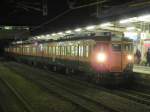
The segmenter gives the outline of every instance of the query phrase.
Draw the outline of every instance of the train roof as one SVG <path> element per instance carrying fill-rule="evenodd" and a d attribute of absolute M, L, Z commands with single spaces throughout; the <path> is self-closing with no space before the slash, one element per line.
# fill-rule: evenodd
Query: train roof
<path fill-rule="evenodd" d="M 30 42 L 26 42 L 15 44 L 14 43 L 15 46 L 20 45 L 25 45 L 38 43 L 39 44 L 49 43 L 60 42 L 68 42 L 71 41 L 69 42 L 75 41 L 79 41 L 90 40 L 101 41 L 105 42 L 104 41 L 108 42 L 106 41 L 110 42 L 114 41 L 112 42 L 122 42 L 120 41 L 127 42 L 134 42 L 130 39 L 126 38 L 122 38 L 112 39 L 111 36 L 87 36 L 85 37 L 80 37 L 70 38 L 55 40 L 44 41 L 36 42 L 37 41 L 33 42 L 34 41 Z"/>
<path fill-rule="evenodd" d="M 133 41 L 127 38 L 124 38 L 123 33 L 121 32 L 114 32 L 102 31 L 100 32 L 94 32 L 82 33 L 72 34 L 66 35 L 62 37 L 59 37 L 56 41 L 55 39 L 43 40 L 37 40 L 31 39 L 33 40 L 28 39 L 30 40 L 20 41 L 14 42 L 12 43 L 13 45 L 26 44 L 40 43 L 44 43 L 57 42 L 72 41 L 88 40 L 103 41 Z"/>

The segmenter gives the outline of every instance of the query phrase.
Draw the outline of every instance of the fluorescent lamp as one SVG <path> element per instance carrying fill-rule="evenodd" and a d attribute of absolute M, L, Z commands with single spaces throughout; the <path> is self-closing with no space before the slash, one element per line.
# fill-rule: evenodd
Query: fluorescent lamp
<path fill-rule="evenodd" d="M 49 37 L 51 35 L 47 34 L 46 37 Z"/>
<path fill-rule="evenodd" d="M 92 26 L 88 26 L 87 25 L 86 30 L 92 30 L 96 27 L 94 25 Z"/>
<path fill-rule="evenodd" d="M 67 30 L 66 33 L 71 33 L 71 30 Z"/>
<path fill-rule="evenodd" d="M 57 34 L 53 33 L 52 32 L 52 36 L 55 36 Z"/>
<path fill-rule="evenodd" d="M 109 22 L 101 24 L 100 23 L 100 27 L 113 26 L 113 24 Z"/>
<path fill-rule="evenodd" d="M 142 15 L 144 16 L 139 16 L 138 19 L 140 21 L 150 21 L 150 15 Z"/>
<path fill-rule="evenodd" d="M 133 27 L 127 27 L 126 30 L 135 30 L 137 28 Z"/>
<path fill-rule="evenodd" d="M 79 32 L 83 29 L 80 28 L 75 29 L 76 32 Z"/>
<path fill-rule="evenodd" d="M 62 35 L 63 35 L 63 32 L 60 32 L 57 34 Z"/>
<path fill-rule="evenodd" d="M 119 23 L 124 24 L 124 23 L 137 22 L 138 21 L 137 17 L 133 17 L 133 18 L 124 19 L 119 21 Z"/>
<path fill-rule="evenodd" d="M 46 36 L 42 35 L 41 38 L 44 38 Z"/>

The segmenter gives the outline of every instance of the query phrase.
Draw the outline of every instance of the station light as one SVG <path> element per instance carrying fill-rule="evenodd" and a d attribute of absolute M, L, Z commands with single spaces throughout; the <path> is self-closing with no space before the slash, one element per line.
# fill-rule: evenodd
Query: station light
<path fill-rule="evenodd" d="M 42 35 L 41 38 L 44 38 L 46 36 Z"/>
<path fill-rule="evenodd" d="M 137 28 L 133 27 L 128 27 L 125 29 L 129 31 L 130 30 L 135 30 Z"/>
<path fill-rule="evenodd" d="M 59 32 L 56 34 L 63 35 L 63 32 Z"/>
<path fill-rule="evenodd" d="M 47 34 L 46 37 L 49 37 L 51 35 Z"/>
<path fill-rule="evenodd" d="M 79 32 L 83 29 L 80 28 L 75 29 L 76 32 Z"/>
<path fill-rule="evenodd" d="M 54 33 L 52 33 L 52 36 L 56 36 L 56 34 Z"/>
<path fill-rule="evenodd" d="M 86 30 L 91 30 L 95 29 L 96 26 L 92 25 L 93 26 L 88 26 L 87 25 Z"/>
<path fill-rule="evenodd" d="M 4 26 L 4 29 L 7 30 L 12 30 L 12 27 L 10 26 Z"/>
<path fill-rule="evenodd" d="M 136 22 L 145 21 L 146 22 L 150 22 L 150 14 L 146 14 L 148 15 L 144 15 L 130 18 L 124 19 L 119 21 L 119 23 L 123 24 L 127 23 Z"/>
<path fill-rule="evenodd" d="M 31 37 L 31 39 L 35 39 L 37 37 Z"/>
<path fill-rule="evenodd" d="M 140 31 L 138 32 L 142 31 L 142 30 L 138 28 L 137 31 Z"/>
<path fill-rule="evenodd" d="M 139 16 L 138 19 L 140 21 L 150 22 L 150 15 L 142 15 L 144 16 Z"/>
<path fill-rule="evenodd" d="M 102 27 L 113 26 L 113 24 L 109 22 L 101 24 L 100 23 L 100 27 Z"/>
<path fill-rule="evenodd" d="M 22 42 L 24 41 L 18 41 L 15 43 L 20 44 L 24 43 Z"/>
<path fill-rule="evenodd" d="M 70 30 L 68 30 L 64 33 L 68 33 L 68 34 L 73 32 Z"/>
<path fill-rule="evenodd" d="M 40 36 L 35 37 L 38 39 L 40 39 Z"/>
<path fill-rule="evenodd" d="M 137 17 L 133 17 L 133 18 L 124 19 L 119 21 L 119 23 L 123 24 L 133 22 L 137 22 L 138 21 Z"/>

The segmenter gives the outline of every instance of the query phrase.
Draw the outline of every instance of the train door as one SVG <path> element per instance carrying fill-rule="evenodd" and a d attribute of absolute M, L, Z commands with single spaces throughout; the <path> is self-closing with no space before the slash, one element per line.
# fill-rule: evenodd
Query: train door
<path fill-rule="evenodd" d="M 122 70 L 122 44 L 120 43 L 112 43 L 111 46 L 111 53 L 110 58 L 111 66 L 110 64 L 111 70 L 111 72 L 121 72 Z"/>

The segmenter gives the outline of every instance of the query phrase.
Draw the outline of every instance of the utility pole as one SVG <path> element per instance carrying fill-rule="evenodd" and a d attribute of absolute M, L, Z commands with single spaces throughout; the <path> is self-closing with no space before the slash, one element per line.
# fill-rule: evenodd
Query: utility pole
<path fill-rule="evenodd" d="M 48 9 L 47 0 L 43 0 L 43 5 L 42 3 L 43 11 L 43 16 L 47 16 L 48 14 Z"/>
<path fill-rule="evenodd" d="M 99 17 L 101 14 L 102 8 L 102 4 L 97 4 L 96 9 L 96 17 Z M 97 0 L 97 3 L 101 2 L 99 1 L 101 0 Z"/>

